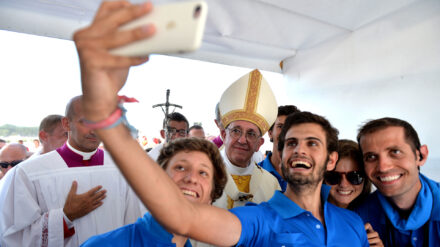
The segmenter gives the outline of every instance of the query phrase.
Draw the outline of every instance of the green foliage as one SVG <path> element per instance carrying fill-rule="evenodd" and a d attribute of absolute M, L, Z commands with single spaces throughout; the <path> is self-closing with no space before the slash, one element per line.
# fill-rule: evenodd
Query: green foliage
<path fill-rule="evenodd" d="M 38 127 L 21 127 L 13 125 L 8 124 L 4 124 L 6 125 L 0 126 L 0 136 L 5 137 L 17 135 L 18 136 L 38 136 Z"/>

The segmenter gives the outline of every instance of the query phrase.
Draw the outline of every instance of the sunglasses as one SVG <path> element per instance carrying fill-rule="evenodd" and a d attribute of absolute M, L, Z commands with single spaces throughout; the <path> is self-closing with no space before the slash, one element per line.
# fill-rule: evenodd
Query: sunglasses
<path fill-rule="evenodd" d="M 23 161 L 21 160 L 15 160 L 17 161 L 5 162 L 0 162 L 0 166 L 5 169 L 9 167 L 8 166 L 14 167 L 15 166 L 21 162 Z"/>
<path fill-rule="evenodd" d="M 348 182 L 352 184 L 353 185 L 357 185 L 361 184 L 364 180 L 364 174 L 358 171 L 344 172 L 343 172 L 330 171 L 325 173 L 325 180 L 327 184 L 332 185 L 340 184 L 340 183 L 342 179 L 342 175 L 344 174 Z"/>

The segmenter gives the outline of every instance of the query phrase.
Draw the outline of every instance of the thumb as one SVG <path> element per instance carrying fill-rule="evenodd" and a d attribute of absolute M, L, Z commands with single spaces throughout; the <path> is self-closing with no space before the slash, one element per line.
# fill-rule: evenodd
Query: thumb
<path fill-rule="evenodd" d="M 371 224 L 367 222 L 364 226 L 366 231 L 369 232 L 373 229 L 372 228 Z"/>
<path fill-rule="evenodd" d="M 74 194 L 76 194 L 77 190 L 77 183 L 78 182 L 74 181 L 73 180 L 71 188 L 69 192 L 69 195 Z"/>

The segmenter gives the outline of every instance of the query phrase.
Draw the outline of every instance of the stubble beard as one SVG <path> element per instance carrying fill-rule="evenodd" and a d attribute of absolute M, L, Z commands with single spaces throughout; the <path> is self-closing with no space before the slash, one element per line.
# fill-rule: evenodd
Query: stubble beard
<path fill-rule="evenodd" d="M 301 193 L 304 192 L 309 191 L 316 188 L 324 178 L 324 175 L 327 168 L 327 164 L 329 159 L 328 155 L 324 164 L 318 167 L 314 167 L 315 169 L 319 169 L 316 178 L 313 172 L 309 175 L 305 176 L 301 174 L 289 173 L 289 168 L 281 162 L 281 168 L 284 179 L 287 183 L 291 190 L 297 193 Z"/>

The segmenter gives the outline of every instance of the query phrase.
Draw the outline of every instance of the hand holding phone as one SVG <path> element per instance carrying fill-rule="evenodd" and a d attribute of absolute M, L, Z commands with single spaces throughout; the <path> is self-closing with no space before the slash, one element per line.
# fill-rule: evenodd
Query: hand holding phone
<path fill-rule="evenodd" d="M 152 53 L 161 54 L 165 54 L 182 53 L 194 51 L 200 47 L 203 35 L 207 14 L 207 4 L 202 0 L 192 1 L 180 2 L 155 6 L 152 11 L 148 14 L 122 26 L 119 30 L 126 30 L 153 23 L 156 28 L 156 32 L 153 37 L 135 42 L 112 50 L 109 52 L 115 55 L 126 56 L 145 56 Z"/>

